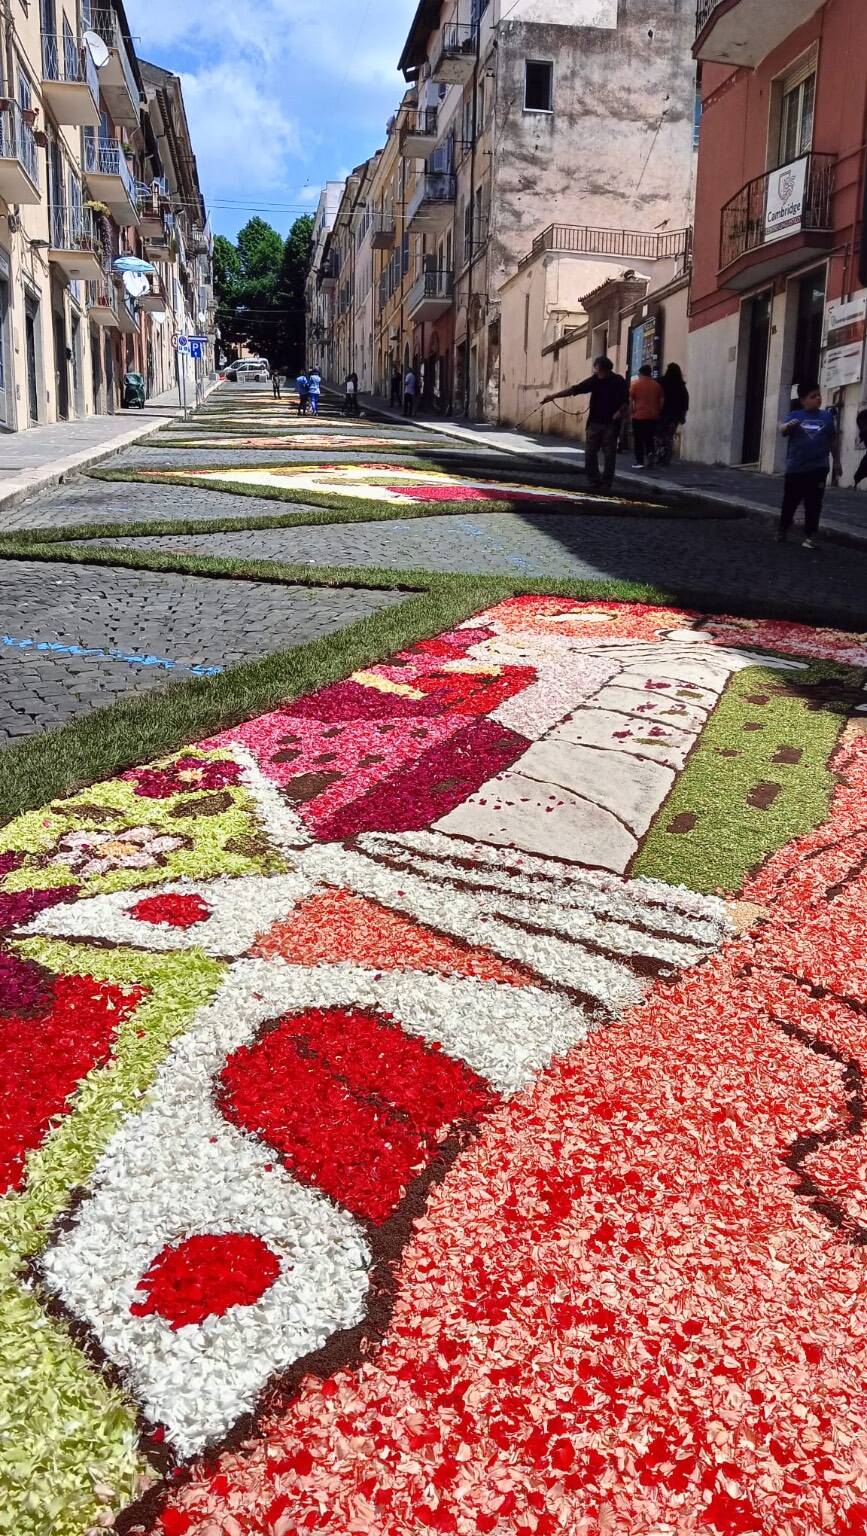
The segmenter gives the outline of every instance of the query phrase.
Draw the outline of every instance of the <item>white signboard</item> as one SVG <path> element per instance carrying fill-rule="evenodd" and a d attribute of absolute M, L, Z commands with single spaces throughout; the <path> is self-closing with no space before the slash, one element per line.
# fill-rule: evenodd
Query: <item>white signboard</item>
<path fill-rule="evenodd" d="M 808 157 L 799 160 L 769 173 L 765 221 L 765 243 L 781 240 L 799 232 L 803 225 L 807 188 Z"/>
<path fill-rule="evenodd" d="M 861 382 L 863 371 L 865 336 L 867 332 L 867 295 L 846 303 L 831 303 L 826 308 L 822 378 L 823 389 L 828 392 Z"/>

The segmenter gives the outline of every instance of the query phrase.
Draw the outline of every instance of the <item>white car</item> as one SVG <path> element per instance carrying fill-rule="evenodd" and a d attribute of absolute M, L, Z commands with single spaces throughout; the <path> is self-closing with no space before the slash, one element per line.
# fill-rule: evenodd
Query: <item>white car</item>
<path fill-rule="evenodd" d="M 266 359 L 244 359 L 230 366 L 226 371 L 226 378 L 232 382 L 269 382 L 271 377 L 270 367 Z"/>

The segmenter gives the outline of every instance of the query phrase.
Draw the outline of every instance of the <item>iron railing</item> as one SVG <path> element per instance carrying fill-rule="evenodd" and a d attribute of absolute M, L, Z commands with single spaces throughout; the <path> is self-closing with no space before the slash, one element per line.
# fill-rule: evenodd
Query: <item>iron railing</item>
<path fill-rule="evenodd" d="M 371 215 L 370 227 L 373 236 L 379 235 L 393 238 L 396 228 L 394 214 L 384 210 L 374 210 Z"/>
<path fill-rule="evenodd" d="M 441 58 L 452 58 L 474 54 L 476 49 L 478 27 L 470 24 L 449 23 L 443 27 L 439 52 Z"/>
<path fill-rule="evenodd" d="M 0 157 L 18 160 L 35 187 L 39 188 L 39 176 L 37 148 L 31 124 L 24 119 L 19 102 L 11 101 L 7 109 L 0 113 Z"/>
<path fill-rule="evenodd" d="M 401 150 L 408 140 L 416 136 L 423 136 L 427 138 L 435 138 L 437 134 L 438 114 L 438 108 L 431 107 L 416 111 L 412 110 L 406 113 L 401 123 L 399 138 L 399 143 Z"/>
<path fill-rule="evenodd" d="M 447 204 L 454 203 L 456 199 L 456 176 L 449 172 L 427 172 L 418 178 L 414 192 L 407 209 L 407 223 L 411 223 L 424 204 Z"/>
<path fill-rule="evenodd" d="M 779 167 L 748 182 L 722 210 L 719 270 L 723 271 L 740 258 L 773 242 L 773 233 L 768 226 L 768 208 L 769 186 L 773 178 L 782 176 L 786 168 Z M 806 183 L 802 212 L 794 233 L 805 231 L 822 232 L 832 229 L 832 204 L 835 182 L 836 156 L 810 153 L 807 158 Z"/>
<path fill-rule="evenodd" d="M 98 307 L 109 309 L 116 314 L 118 302 L 117 291 L 113 282 L 107 274 L 103 274 L 97 281 L 88 281 L 86 285 L 86 306 L 88 310 Z"/>
<path fill-rule="evenodd" d="M 69 84 L 87 84 L 96 106 L 99 102 L 100 87 L 97 68 L 88 47 L 65 34 L 61 40 L 56 34 L 42 33 L 42 78 L 45 82 Z"/>
<path fill-rule="evenodd" d="M 698 37 L 711 18 L 712 14 L 722 2 L 722 0 L 698 0 L 696 22 L 696 36 Z"/>
<path fill-rule="evenodd" d="M 126 85 L 132 102 L 137 105 L 141 97 L 130 59 L 131 43 L 123 34 L 117 13 L 112 9 L 99 9 L 90 11 L 89 25 L 91 29 L 96 32 L 110 49 L 117 52 L 120 59 Z"/>
<path fill-rule="evenodd" d="M 454 274 L 449 271 L 436 269 L 423 272 L 415 282 L 410 290 L 408 298 L 408 309 L 411 314 L 426 300 L 440 300 L 447 303 L 452 301 L 454 290 Z"/>
<path fill-rule="evenodd" d="M 102 255 L 102 244 L 97 234 L 92 211 L 79 205 L 67 205 L 55 204 L 50 207 L 49 214 L 50 244 L 52 249 L 63 250 L 83 250 Z"/>
<path fill-rule="evenodd" d="M 692 232 L 689 228 L 668 232 L 645 232 L 581 226 L 550 225 L 535 238 L 531 252 L 521 261 L 524 265 L 546 251 L 652 261 L 688 259 L 692 248 Z"/>
<path fill-rule="evenodd" d="M 113 139 L 104 140 L 91 136 L 86 136 L 84 147 L 84 172 L 86 176 L 93 174 L 118 177 L 122 181 L 126 194 L 134 207 L 137 203 L 137 186 L 120 141 Z"/>

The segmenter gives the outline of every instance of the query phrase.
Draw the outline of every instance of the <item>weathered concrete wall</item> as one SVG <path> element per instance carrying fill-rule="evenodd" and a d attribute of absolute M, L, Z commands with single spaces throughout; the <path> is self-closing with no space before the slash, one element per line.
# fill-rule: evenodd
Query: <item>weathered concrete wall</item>
<path fill-rule="evenodd" d="M 618 23 L 618 0 L 519 0 L 512 10 L 507 4 L 503 9 L 509 9 L 511 17 L 518 21 L 554 25 L 615 29 Z"/>
<path fill-rule="evenodd" d="M 496 154 L 493 167 L 491 276 L 495 290 L 514 269 L 537 232 L 551 222 L 636 230 L 677 229 L 691 223 L 694 159 L 695 68 L 691 55 L 695 21 L 694 0 L 620 0 L 617 28 L 610 26 L 611 8 L 594 0 L 580 0 L 578 12 L 608 14 L 610 21 L 576 22 L 574 0 L 521 0 L 521 7 L 501 23 L 496 58 Z M 524 111 L 524 70 L 527 59 L 554 62 L 554 100 L 551 114 Z M 518 20 L 523 11 L 558 16 L 557 21 Z"/>
<path fill-rule="evenodd" d="M 688 377 L 691 399 L 691 407 L 684 437 L 684 452 L 687 457 L 710 463 L 737 463 L 739 443 L 735 446 L 735 405 L 738 382 L 737 368 L 740 312 L 736 312 L 713 325 L 691 333 L 689 345 Z M 740 435 L 741 439 L 743 422 L 741 414 Z"/>

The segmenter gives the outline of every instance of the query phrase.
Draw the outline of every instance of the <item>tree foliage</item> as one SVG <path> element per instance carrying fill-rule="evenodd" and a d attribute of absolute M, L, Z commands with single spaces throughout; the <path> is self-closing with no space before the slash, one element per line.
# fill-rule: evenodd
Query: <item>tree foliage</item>
<path fill-rule="evenodd" d="M 220 235 L 215 241 L 214 264 L 219 329 L 225 346 L 232 348 L 244 344 L 289 371 L 297 371 L 304 358 L 304 288 L 311 250 L 313 221 L 308 214 L 295 221 L 285 242 L 274 228 L 257 216 L 251 219 L 239 232 L 235 243 Z"/>

